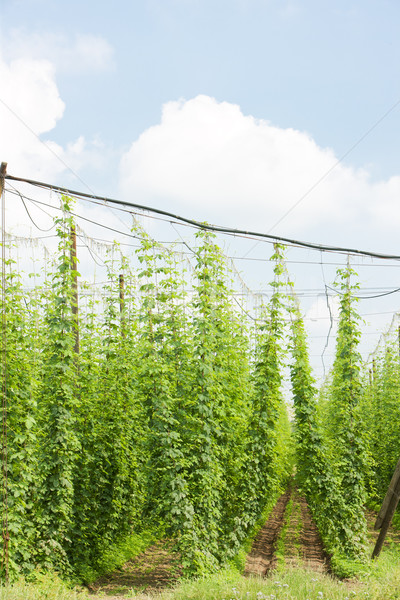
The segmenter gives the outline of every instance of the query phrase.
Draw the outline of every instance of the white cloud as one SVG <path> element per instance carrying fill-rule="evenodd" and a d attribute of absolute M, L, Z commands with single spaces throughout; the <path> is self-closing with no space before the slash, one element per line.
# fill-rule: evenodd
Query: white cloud
<path fill-rule="evenodd" d="M 0 120 L 2 124 L 2 134 L 0 138 L 0 152 L 1 160 L 8 162 L 13 172 L 18 172 L 29 176 L 41 174 L 49 176 L 62 170 L 55 157 L 40 141 L 38 137 L 52 130 L 63 114 L 65 106 L 59 95 L 54 79 L 54 68 L 48 60 L 18 59 L 8 64 L 0 57 L 0 75 L 2 83 L 0 110 Z M 49 142 L 51 148 L 55 153 L 62 154 L 62 148 L 53 142 Z"/>
<path fill-rule="evenodd" d="M 49 59 L 58 71 L 69 72 L 76 74 L 91 71 L 99 72 L 111 69 L 114 64 L 114 49 L 107 40 L 100 36 L 91 34 L 76 34 L 73 38 L 57 33 L 45 33 L 31 32 L 20 29 L 13 29 L 7 41 L 7 57 L 11 59 L 28 56 L 35 59 Z"/>
<path fill-rule="evenodd" d="M 187 216 L 242 228 L 267 232 L 286 211 L 306 193 L 305 198 L 276 229 L 274 233 L 299 237 L 312 236 L 314 240 L 328 243 L 343 242 L 342 238 L 348 233 L 347 243 L 363 243 L 367 247 L 376 246 L 376 234 L 372 245 L 365 235 L 369 228 L 376 233 L 376 225 L 390 227 L 392 231 L 400 224 L 400 177 L 393 177 L 388 181 L 372 183 L 367 170 L 353 168 L 339 164 L 324 177 L 338 160 L 332 149 L 320 147 L 307 133 L 292 129 L 282 129 L 267 122 L 243 114 L 238 106 L 202 95 L 188 101 L 168 102 L 163 108 L 161 123 L 146 130 L 124 155 L 121 164 L 121 189 L 124 196 L 138 198 L 142 202 L 183 211 Z M 386 232 L 382 241 L 388 241 Z M 389 207 L 392 212 L 388 219 Z"/>
<path fill-rule="evenodd" d="M 2 125 L 0 140 L 0 160 L 8 163 L 8 174 L 61 184 L 72 172 L 82 174 L 85 167 L 101 170 L 107 160 L 107 151 L 99 140 L 89 142 L 82 136 L 64 145 L 57 144 L 52 137 L 52 133 L 58 122 L 63 116 L 65 105 L 60 96 L 55 80 L 55 68 L 51 62 L 43 59 L 22 58 L 7 62 L 0 55 L 0 80 L 2 84 L 0 94 L 0 121 Z M 27 217 L 24 207 L 16 196 L 6 203 L 7 208 L 6 221 L 7 231 L 27 235 L 32 229 L 33 225 Z M 34 220 L 42 227 L 48 227 L 49 217 L 33 207 Z M 32 189 L 26 189 L 27 194 L 32 195 Z M 7 187 L 12 185 L 7 181 Z M 37 230 L 32 233 L 37 236 Z M 52 201 L 47 197 L 45 201 Z M 83 187 L 81 181 L 79 187 Z"/>

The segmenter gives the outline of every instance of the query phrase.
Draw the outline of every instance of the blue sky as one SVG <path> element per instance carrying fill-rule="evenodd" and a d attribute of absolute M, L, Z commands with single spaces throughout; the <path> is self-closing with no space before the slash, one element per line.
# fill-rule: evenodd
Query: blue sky
<path fill-rule="evenodd" d="M 248 229 L 254 229 L 307 240 L 400 254 L 399 240 L 400 214 L 400 83 L 400 3 L 394 0 L 213 0 L 139 0 L 108 2 L 73 0 L 0 0 L 0 160 L 8 161 L 10 173 L 152 205 L 196 219 Z M 362 269 L 362 286 L 400 285 L 396 268 L 382 269 Z M 300 287 L 322 287 L 320 267 L 316 274 L 297 274 Z M 11 229 L 22 225 L 24 210 L 15 203 L 6 215 Z M 396 294 L 389 299 L 369 312 L 390 312 L 398 309 Z M 240 252 L 264 258 L 265 246 L 241 248 Z M 326 319 L 321 298 L 306 309 Z M 251 286 L 257 286 L 265 274 L 244 271 Z M 378 330 L 390 316 L 374 318 L 371 327 Z M 302 201 L 281 221 L 282 217 L 303 197 Z M 377 272 L 387 273 L 379 282 Z"/>
<path fill-rule="evenodd" d="M 205 94 L 240 106 L 244 114 L 267 120 L 282 128 L 292 127 L 309 133 L 320 146 L 333 148 L 339 157 L 391 106 L 400 98 L 399 60 L 400 56 L 400 4 L 395 1 L 348 0 L 344 1 L 212 0 L 141 0 L 109 2 L 49 0 L 2 0 L 2 27 L 3 49 L 6 54 L 10 36 L 17 33 L 28 40 L 35 34 L 63 39 L 66 45 L 73 44 L 77 35 L 100 36 L 112 49 L 112 63 L 102 71 L 58 69 L 56 81 L 67 110 L 51 136 L 57 141 L 65 143 L 83 134 L 89 139 L 98 136 L 117 151 L 128 146 L 148 127 L 159 122 L 162 105 L 169 101 Z M 369 165 L 373 178 L 386 177 L 398 172 L 400 154 L 397 135 L 400 118 L 399 109 L 378 127 L 346 160 L 355 166 Z M 50 43 L 46 58 L 52 59 Z"/>

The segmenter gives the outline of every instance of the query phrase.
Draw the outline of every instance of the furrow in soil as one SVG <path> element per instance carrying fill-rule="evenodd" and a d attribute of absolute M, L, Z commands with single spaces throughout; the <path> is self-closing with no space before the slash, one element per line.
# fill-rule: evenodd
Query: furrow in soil
<path fill-rule="evenodd" d="M 283 519 L 286 507 L 290 497 L 290 491 L 288 491 L 280 497 L 275 506 L 269 518 L 256 537 L 253 543 L 252 549 L 247 558 L 244 574 L 246 576 L 256 575 L 265 577 L 270 570 L 274 569 L 276 563 L 275 552 L 276 545 L 283 523 Z"/>

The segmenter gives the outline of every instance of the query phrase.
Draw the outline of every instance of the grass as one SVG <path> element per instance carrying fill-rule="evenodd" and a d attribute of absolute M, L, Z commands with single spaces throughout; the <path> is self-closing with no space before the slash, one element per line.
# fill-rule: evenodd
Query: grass
<path fill-rule="evenodd" d="M 175 590 L 161 594 L 159 600 L 307 600 L 349 600 L 353 599 L 368 600 L 400 600 L 400 549 L 394 545 L 383 551 L 379 560 L 369 562 L 358 580 L 342 581 L 325 574 L 313 572 L 303 568 L 280 568 L 267 579 L 257 578 L 245 578 L 233 569 L 225 570 L 206 578 L 182 582 Z"/>
<path fill-rule="evenodd" d="M 364 600 L 400 600 L 400 549 L 394 545 L 383 551 L 379 560 L 369 563 L 360 579 L 348 582 L 342 582 L 329 576 L 299 568 L 285 568 L 275 572 L 267 579 L 255 577 L 245 578 L 233 567 L 203 578 L 183 581 L 173 590 L 165 591 L 153 597 L 159 600 L 348 600 L 356 599 Z M 36 582 L 32 583 L 20 582 L 9 588 L 0 587 L 0 600 L 82 600 L 87 599 L 87 593 L 79 590 L 70 590 L 56 575 L 38 575 Z M 150 597 L 132 592 L 129 598 L 145 599 Z"/>
<path fill-rule="evenodd" d="M 168 593 L 164 592 L 158 600 L 250 600 L 316 600 L 321 599 L 344 600 L 348 597 L 356 597 L 348 585 L 340 583 L 325 575 L 319 574 L 301 569 L 286 569 L 275 573 L 267 579 L 256 577 L 248 578 L 240 577 L 237 573 L 225 571 L 206 579 L 184 582 L 174 591 Z M 361 594 L 356 592 L 357 598 L 372 598 L 363 594 L 364 589 Z M 385 597 L 386 600 L 391 597 Z"/>
<path fill-rule="evenodd" d="M 87 600 L 87 592 L 79 589 L 72 589 L 55 574 L 47 573 L 48 574 L 36 573 L 33 581 L 27 582 L 23 580 L 17 582 L 10 586 L 0 586 L 0 600 Z"/>

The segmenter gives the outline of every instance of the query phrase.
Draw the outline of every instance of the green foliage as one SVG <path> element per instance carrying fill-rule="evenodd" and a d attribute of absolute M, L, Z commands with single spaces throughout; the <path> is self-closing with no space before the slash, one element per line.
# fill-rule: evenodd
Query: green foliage
<path fill-rule="evenodd" d="M 39 559 L 45 567 L 54 567 L 68 573 L 70 567 L 67 554 L 70 543 L 73 524 L 73 510 L 74 488 L 73 484 L 74 466 L 80 447 L 76 431 L 77 414 L 79 407 L 79 397 L 77 393 L 77 370 L 75 351 L 76 320 L 73 314 L 72 307 L 74 302 L 73 281 L 75 274 L 71 257 L 71 243 L 70 230 L 73 223 L 68 213 L 69 207 L 68 200 L 64 198 L 63 205 L 64 214 L 56 221 L 59 240 L 59 256 L 51 282 L 51 292 L 47 299 L 44 321 L 48 340 L 43 352 L 43 363 L 39 399 L 40 443 L 38 461 L 38 471 L 40 475 L 40 484 L 37 491 L 37 500 L 40 507 L 37 516 L 39 531 L 38 549 Z"/>
<path fill-rule="evenodd" d="M 274 280 L 271 285 L 273 291 L 269 305 L 262 315 L 261 324 L 258 329 L 252 378 L 254 388 L 248 432 L 246 474 L 243 478 L 240 494 L 247 507 L 247 519 L 245 526 L 247 530 L 251 528 L 263 510 L 270 497 L 290 473 L 290 453 L 288 420 L 281 389 L 284 354 L 283 344 L 284 328 L 283 316 L 284 296 L 281 290 L 284 284 L 282 277 L 285 271 L 283 263 L 281 246 L 275 246 L 275 252 L 271 259 L 275 261 Z"/>
<path fill-rule="evenodd" d="M 398 401 L 400 390 L 400 368 L 398 335 L 388 339 L 381 351 L 366 369 L 364 380 L 363 397 L 361 407 L 364 435 L 368 441 L 369 449 L 372 459 L 368 482 L 369 502 L 376 501 L 381 504 L 385 495 L 395 468 L 400 456 L 400 445 L 397 433 L 396 425 L 400 416 L 400 406 Z"/>
<path fill-rule="evenodd" d="M 314 473 L 310 472 L 306 477 L 308 496 L 318 525 L 328 551 L 333 555 L 333 566 L 342 564 L 350 560 L 362 560 L 364 556 L 366 537 L 366 522 L 364 512 L 366 497 L 365 482 L 368 474 L 369 456 L 360 415 L 360 406 L 362 391 L 360 370 L 361 360 L 357 348 L 360 336 L 359 325 L 359 317 L 354 307 L 354 290 L 358 290 L 358 285 L 350 282 L 351 276 L 356 275 L 349 266 L 343 270 L 337 270 L 341 290 L 340 315 L 335 360 L 330 378 L 324 390 L 324 400 L 321 404 L 322 430 L 315 419 L 315 406 L 314 401 L 308 404 L 312 437 L 310 441 L 311 456 L 314 463 Z"/>
<path fill-rule="evenodd" d="M 257 322 L 255 340 L 232 298 L 230 274 L 223 255 L 210 232 L 198 231 L 194 273 L 190 283 L 175 253 L 156 243 L 137 225 L 132 233 L 140 240 L 134 272 L 115 244 L 106 261 L 108 276 L 100 301 L 93 298 L 79 304 L 79 321 L 76 317 L 77 268 L 72 251 L 70 201 L 64 197 L 62 217 L 56 221 L 59 242 L 58 253 L 45 286 L 27 298 L 10 264 L 5 310 L 7 329 L 9 454 L 8 501 L 10 531 L 10 565 L 14 574 L 31 571 L 37 564 L 86 581 L 105 569 L 112 554 L 121 555 L 118 549 L 131 548 L 129 540 L 149 529 L 163 531 L 177 543 L 186 574 L 213 572 L 235 556 L 293 472 L 292 433 L 282 389 L 283 371 L 287 358 L 287 300 L 283 248 L 276 245 L 272 258 L 274 269 L 270 301 Z M 346 271 L 343 275 L 342 313 L 336 363 L 331 385 L 327 387 L 323 427 L 319 426 L 315 388 L 308 359 L 304 328 L 296 303 L 289 300 L 291 373 L 296 418 L 295 429 L 298 482 L 308 496 L 328 545 L 351 555 L 362 545 L 362 524 L 359 517 L 364 495 L 366 464 L 360 416 L 361 378 L 356 346 L 359 335 Z M 345 513 L 345 527 L 337 519 Z M 371 405 L 364 394 L 363 408 Z"/>
<path fill-rule="evenodd" d="M 31 314 L 36 309 L 34 297 L 30 303 L 27 312 L 20 278 L 14 271 L 12 261 L 7 261 L 8 270 L 5 279 L 5 303 L 3 307 L 6 330 L 1 343 L 2 369 L 2 380 L 5 384 L 4 388 L 6 407 L 6 415 L 0 408 L 1 420 L 5 419 L 7 424 L 7 451 L 3 458 L 3 468 L 2 477 L 7 479 L 3 483 L 6 487 L 6 495 L 3 499 L 2 513 L 3 529 L 7 520 L 9 539 L 8 551 L 9 557 L 9 575 L 12 580 L 20 571 L 26 572 L 34 567 L 34 559 L 35 525 L 33 515 L 35 471 L 35 450 L 37 434 L 35 389 L 36 383 L 34 329 Z M 2 536 L 0 543 L 1 547 L 4 540 Z"/>
<path fill-rule="evenodd" d="M 291 326 L 290 349 L 292 358 L 290 369 L 295 415 L 295 424 L 294 429 L 296 445 L 296 474 L 297 484 L 307 497 L 318 496 L 323 492 L 327 466 L 324 458 L 325 454 L 317 420 L 317 392 L 314 379 L 312 375 L 303 320 L 295 296 L 291 294 L 289 309 L 291 320 Z"/>
<path fill-rule="evenodd" d="M 198 235 L 200 243 L 197 253 L 195 296 L 193 300 L 193 317 L 191 327 L 194 360 L 191 368 L 190 387 L 186 411 L 190 415 L 186 426 L 191 438 L 185 440 L 184 452 L 188 466 L 188 476 L 189 494 L 194 512 L 192 529 L 181 540 L 180 546 L 183 554 L 184 566 L 197 571 L 212 569 L 232 555 L 242 540 L 245 532 L 232 525 L 238 513 L 244 508 L 232 492 L 239 485 L 239 477 L 244 459 L 244 437 L 249 406 L 249 371 L 247 345 L 237 315 L 233 309 L 226 281 L 226 267 L 220 251 L 209 234 L 202 231 Z"/>
<path fill-rule="evenodd" d="M 140 232 L 141 238 L 141 247 L 137 254 L 144 269 L 139 273 L 141 300 L 138 317 L 140 322 L 138 349 L 138 392 L 147 416 L 147 435 L 146 442 L 148 458 L 146 469 L 148 499 L 145 512 L 153 522 L 166 522 L 170 535 L 179 536 L 192 528 L 193 507 L 189 498 L 186 468 L 187 461 L 183 453 L 184 422 L 186 418 L 184 409 L 190 352 L 189 341 L 186 334 L 187 325 L 182 302 L 184 298 L 179 274 L 171 256 L 165 254 L 144 232 Z"/>
<path fill-rule="evenodd" d="M 87 592 L 83 590 L 75 589 L 60 579 L 59 575 L 52 572 L 45 573 L 37 569 L 30 577 L 29 581 L 21 579 L 8 586 L 0 586 L 0 600 L 82 600 L 87 599 Z"/>

